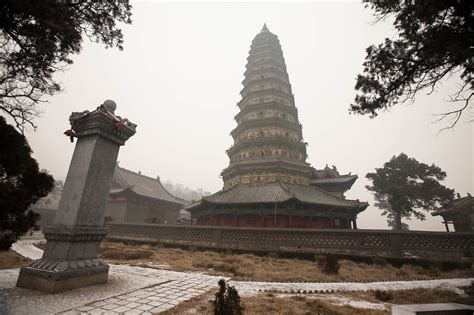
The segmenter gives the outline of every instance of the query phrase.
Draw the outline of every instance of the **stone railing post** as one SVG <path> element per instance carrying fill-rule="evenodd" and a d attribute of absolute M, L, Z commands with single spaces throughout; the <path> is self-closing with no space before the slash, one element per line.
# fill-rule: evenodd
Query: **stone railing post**
<path fill-rule="evenodd" d="M 77 136 L 77 141 L 53 225 L 42 228 L 47 241 L 47 245 L 42 258 L 34 261 L 25 267 L 21 268 L 17 286 L 46 292 L 57 292 L 107 282 L 109 266 L 97 258 L 100 242 L 107 235 L 104 226 L 104 212 L 116 164 L 120 146 L 124 145 L 126 140 L 135 134 L 135 125 L 115 115 L 116 103 L 108 99 L 93 112 L 72 113 L 70 117 L 71 129 L 66 132 L 72 139 Z"/>

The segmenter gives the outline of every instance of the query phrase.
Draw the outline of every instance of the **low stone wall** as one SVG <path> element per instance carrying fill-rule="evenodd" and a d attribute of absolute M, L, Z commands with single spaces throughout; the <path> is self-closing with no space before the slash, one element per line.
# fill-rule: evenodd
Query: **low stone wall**
<path fill-rule="evenodd" d="M 405 250 L 420 251 L 441 251 L 445 252 L 454 251 L 474 252 L 474 233 L 420 232 L 397 232 L 382 230 L 288 229 L 215 227 L 203 226 L 182 226 L 146 224 L 107 223 L 109 232 L 107 238 L 116 239 L 158 242 L 168 244 L 209 247 L 213 248 L 234 249 L 257 251 L 295 251 L 311 253 L 334 249 L 353 252 L 365 252 L 369 251 L 385 252 Z"/>

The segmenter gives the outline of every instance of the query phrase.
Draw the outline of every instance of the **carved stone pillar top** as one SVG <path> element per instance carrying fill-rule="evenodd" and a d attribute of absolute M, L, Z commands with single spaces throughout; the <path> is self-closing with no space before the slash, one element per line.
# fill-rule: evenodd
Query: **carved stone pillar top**
<path fill-rule="evenodd" d="M 114 114 L 116 106 L 115 101 L 107 100 L 95 110 L 91 112 L 87 111 L 79 112 L 73 112 L 69 119 L 71 127 L 75 134 L 75 136 L 79 138 L 90 135 L 97 134 L 121 145 L 132 136 L 136 133 L 136 124 L 131 123 L 127 118 L 123 118 Z"/>

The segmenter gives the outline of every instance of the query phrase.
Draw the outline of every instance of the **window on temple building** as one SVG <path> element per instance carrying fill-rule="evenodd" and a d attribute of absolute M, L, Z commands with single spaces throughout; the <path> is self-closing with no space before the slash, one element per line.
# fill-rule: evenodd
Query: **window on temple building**
<path fill-rule="evenodd" d="M 341 224 L 340 219 L 336 219 L 338 218 L 334 219 L 334 223 L 336 226 L 340 226 Z"/>

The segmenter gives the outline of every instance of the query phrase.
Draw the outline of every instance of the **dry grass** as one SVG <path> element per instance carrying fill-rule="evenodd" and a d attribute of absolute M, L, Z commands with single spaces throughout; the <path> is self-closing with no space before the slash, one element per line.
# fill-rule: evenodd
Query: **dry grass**
<path fill-rule="evenodd" d="M 126 248 L 127 249 L 117 250 L 111 249 L 106 251 L 102 251 L 100 255 L 101 258 L 111 260 L 136 260 L 149 259 L 153 254 L 153 252 L 149 250 Z"/>
<path fill-rule="evenodd" d="M 242 304 L 245 308 L 245 314 L 358 314 L 388 314 L 388 306 L 386 311 L 355 308 L 350 306 L 333 304 L 329 301 L 308 296 L 297 295 L 293 296 L 278 297 L 271 293 L 267 293 L 249 297 L 242 297 Z M 467 296 L 463 297 L 451 291 L 422 289 L 391 291 L 386 291 L 391 297 L 390 301 L 386 302 L 393 304 L 439 303 L 457 303 L 470 305 L 474 305 L 474 286 L 463 288 Z M 167 315 L 178 314 L 213 314 L 213 311 L 211 302 L 214 298 L 213 292 L 209 292 L 179 305 L 163 314 Z M 327 294 L 328 299 L 332 296 L 367 301 L 374 303 L 382 303 L 376 297 L 375 291 L 369 291 L 367 292 L 341 292 L 334 294 Z"/>
<path fill-rule="evenodd" d="M 400 268 L 396 268 L 390 265 L 375 264 L 371 265 L 344 260 L 339 260 L 340 268 L 338 275 L 328 275 L 323 272 L 316 262 L 306 260 L 278 258 L 245 254 L 222 254 L 210 251 L 186 250 L 174 248 L 164 248 L 147 245 L 125 245 L 121 243 L 103 242 L 101 249 L 101 257 L 112 263 L 125 263 L 135 265 L 153 264 L 157 265 L 169 265 L 172 270 L 179 271 L 200 271 L 208 274 L 228 276 L 236 280 L 273 281 L 349 281 L 411 279 L 434 279 L 442 276 L 459 277 L 473 277 L 473 270 L 457 270 L 446 272 L 437 268 L 425 269 L 417 266 L 405 265 Z"/>
<path fill-rule="evenodd" d="M 0 251 L 0 269 L 15 268 L 17 268 L 22 267 L 31 262 L 31 260 L 24 257 L 18 254 L 12 250 L 11 249 L 7 251 Z"/>
<path fill-rule="evenodd" d="M 357 314 L 366 314 L 371 315 L 388 314 L 389 306 L 385 311 L 356 308 L 346 305 L 339 305 L 323 299 L 300 295 L 279 297 L 271 293 L 266 293 L 250 297 L 242 297 L 241 299 L 245 314 Z M 470 305 L 474 305 L 474 286 L 464 288 L 467 297 L 463 297 L 451 291 L 422 289 L 391 291 L 387 291 L 392 298 L 388 303 L 395 304 L 438 303 L 457 303 Z M 181 314 L 213 314 L 212 301 L 214 298 L 213 292 L 208 293 L 192 299 L 162 314 L 168 315 Z M 351 299 L 368 301 L 374 303 L 382 303 L 375 296 L 375 291 L 370 291 L 366 292 L 342 292 L 335 294 L 327 294 L 328 298 L 332 296 L 339 297 L 346 297 Z"/>
<path fill-rule="evenodd" d="M 388 314 L 388 311 L 384 311 L 356 308 L 345 305 L 334 305 L 327 301 L 319 299 L 301 296 L 283 297 L 277 297 L 272 294 L 261 294 L 256 296 L 241 298 L 241 303 L 244 307 L 244 314 L 251 314 L 314 314 L 337 315 L 341 314 L 368 315 L 377 315 Z M 183 303 L 172 309 L 162 313 L 166 315 L 185 314 L 213 314 L 212 301 L 214 297 L 212 294 L 206 294 Z"/>

